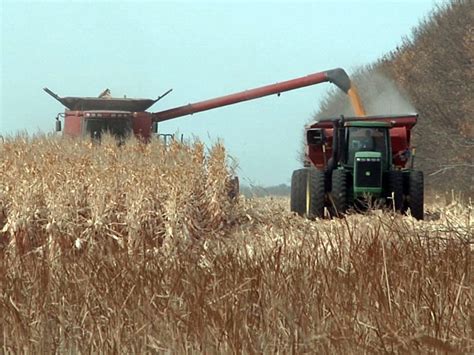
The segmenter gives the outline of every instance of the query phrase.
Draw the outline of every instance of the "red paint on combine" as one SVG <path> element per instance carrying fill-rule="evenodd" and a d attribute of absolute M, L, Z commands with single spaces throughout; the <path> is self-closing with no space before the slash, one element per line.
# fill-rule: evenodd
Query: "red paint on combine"
<path fill-rule="evenodd" d="M 331 79 L 326 72 L 322 72 L 282 82 L 244 91 L 237 93 L 207 100 L 196 103 L 185 105 L 171 109 L 159 112 L 153 114 L 155 120 L 159 122 L 212 109 L 259 98 L 292 90 L 325 82 L 330 81 Z"/>
<path fill-rule="evenodd" d="M 151 139 L 152 126 L 153 122 L 152 121 L 152 114 L 147 112 L 136 112 L 133 116 L 133 132 L 135 136 L 141 137 L 145 140 Z"/>
<path fill-rule="evenodd" d="M 82 136 L 83 126 L 83 112 L 81 111 L 72 111 L 66 110 L 65 114 L 64 123 L 64 134 L 73 137 L 78 137 Z"/>

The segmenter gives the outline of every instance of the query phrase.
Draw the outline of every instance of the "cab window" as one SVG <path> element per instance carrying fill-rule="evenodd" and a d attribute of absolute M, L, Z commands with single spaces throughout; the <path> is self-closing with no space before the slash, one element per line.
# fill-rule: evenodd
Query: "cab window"
<path fill-rule="evenodd" d="M 382 161 L 385 162 L 388 154 L 387 135 L 387 129 L 378 127 L 373 128 L 363 127 L 349 127 L 347 139 L 347 164 L 353 165 L 355 153 L 361 151 L 365 151 L 380 152 L 382 155 Z"/>

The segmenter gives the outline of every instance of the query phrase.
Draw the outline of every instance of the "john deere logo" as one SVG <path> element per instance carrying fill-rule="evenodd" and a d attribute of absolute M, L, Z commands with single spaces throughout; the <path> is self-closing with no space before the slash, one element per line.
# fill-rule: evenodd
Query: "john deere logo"
<path fill-rule="evenodd" d="M 371 172 L 370 171 L 366 171 L 365 174 L 366 176 L 370 176 L 371 174 Z"/>

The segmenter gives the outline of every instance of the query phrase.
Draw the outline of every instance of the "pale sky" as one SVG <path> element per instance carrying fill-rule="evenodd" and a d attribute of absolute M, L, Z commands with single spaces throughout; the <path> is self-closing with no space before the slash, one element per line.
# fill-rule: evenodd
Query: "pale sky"
<path fill-rule="evenodd" d="M 350 73 L 360 66 L 374 61 L 400 44 L 403 36 L 410 36 L 412 28 L 433 10 L 436 2 L 432 0 L 392 1 L 217 1 L 213 2 L 193 1 L 167 2 L 153 1 L 1 1 L 1 57 L 0 134 L 13 134 L 18 131 L 53 131 L 55 115 L 65 109 L 41 89 L 46 86 L 61 96 L 96 96 L 106 88 L 110 88 L 113 96 L 154 98 L 173 87 L 173 92 L 148 111 L 154 112 L 197 101 L 334 68 L 341 67 Z M 238 174 L 244 184 L 272 185 L 290 182 L 292 171 L 300 167 L 298 157 L 304 125 L 315 111 L 332 84 L 322 84 L 286 93 L 180 118 L 160 124 L 161 133 L 183 133 L 187 138 L 198 137 L 209 145 L 221 138 L 230 153 L 239 163 Z"/>

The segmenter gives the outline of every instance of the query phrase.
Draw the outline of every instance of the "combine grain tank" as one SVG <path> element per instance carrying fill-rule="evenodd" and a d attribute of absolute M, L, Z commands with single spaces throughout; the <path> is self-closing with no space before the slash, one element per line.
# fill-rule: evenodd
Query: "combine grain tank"
<path fill-rule="evenodd" d="M 101 95 L 101 97 L 60 97 L 47 88 L 43 89 L 66 107 L 65 113 L 57 115 L 57 121 L 56 130 L 61 131 L 60 117 L 64 116 L 64 134 L 73 137 L 84 137 L 89 136 L 93 138 L 100 138 L 103 132 L 107 131 L 120 138 L 124 138 L 132 133 L 147 140 L 151 137 L 153 122 L 152 114 L 145 111 L 166 95 L 169 91 L 156 99 L 114 98 L 107 95 Z M 110 94 L 107 89 L 104 93 Z"/>

